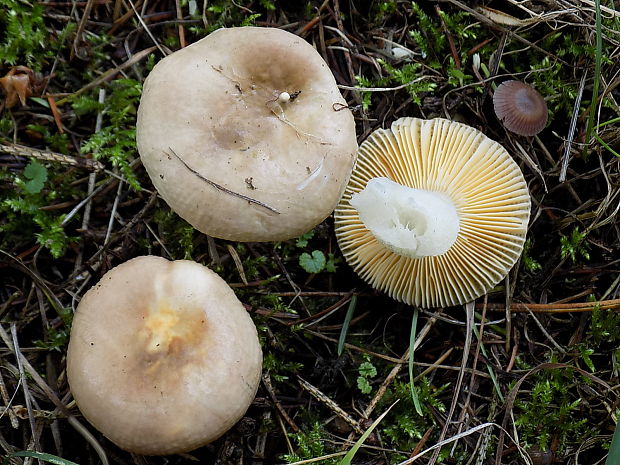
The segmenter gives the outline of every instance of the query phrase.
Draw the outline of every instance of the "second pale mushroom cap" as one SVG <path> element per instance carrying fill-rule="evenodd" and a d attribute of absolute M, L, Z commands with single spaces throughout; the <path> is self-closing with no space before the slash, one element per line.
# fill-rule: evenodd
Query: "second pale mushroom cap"
<path fill-rule="evenodd" d="M 283 240 L 298 236 L 314 227 L 332 212 L 346 186 L 357 149 L 354 119 L 339 91 L 329 67 L 314 48 L 302 38 L 288 32 L 273 28 L 242 27 L 218 30 L 201 40 L 168 56 L 157 64 L 146 80 L 138 113 L 137 142 L 140 155 L 156 189 L 173 210 L 199 230 L 214 237 L 242 241 L 266 241 Z"/>
<path fill-rule="evenodd" d="M 472 127 L 443 119 L 425 120 L 413 118 L 401 118 L 393 123 L 390 129 L 379 129 L 361 144 L 354 170 L 344 195 L 335 211 L 336 234 L 340 248 L 347 261 L 364 280 L 402 302 L 427 308 L 466 303 L 484 294 L 504 278 L 520 256 L 525 239 L 530 213 L 530 198 L 522 172 L 503 147 Z"/>
<path fill-rule="evenodd" d="M 223 279 L 206 267 L 191 261 L 169 261 L 159 257 L 146 256 L 133 259 L 107 272 L 96 286 L 90 289 L 81 300 L 73 321 L 67 357 L 67 375 L 72 394 L 84 417 L 107 437 L 123 449 L 144 455 L 160 455 L 184 452 L 198 447 L 218 438 L 241 418 L 254 398 L 260 379 L 262 356 L 256 329 L 246 310 Z"/>

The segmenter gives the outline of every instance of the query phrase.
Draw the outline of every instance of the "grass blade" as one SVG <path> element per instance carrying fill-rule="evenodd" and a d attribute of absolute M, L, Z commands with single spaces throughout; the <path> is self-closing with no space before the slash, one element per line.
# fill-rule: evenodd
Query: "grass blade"
<path fill-rule="evenodd" d="M 620 429 L 617 424 L 616 427 L 606 461 L 604 465 L 615 465 L 620 463 Z"/>
<path fill-rule="evenodd" d="M 504 401 L 504 397 L 501 390 L 499 383 L 492 367 L 490 364 L 487 364 L 487 371 L 493 383 L 495 390 L 502 402 Z M 482 341 L 478 328 L 474 325 L 472 328 L 479 342 L 481 351 L 486 359 L 489 359 L 489 356 Z"/>
<path fill-rule="evenodd" d="M 595 28 L 596 32 L 595 43 L 595 62 L 594 77 L 592 93 L 592 97 L 586 132 L 586 144 L 591 143 L 592 132 L 594 128 L 594 123 L 596 116 L 596 112 L 598 100 L 600 80 L 602 55 L 602 26 L 600 0 L 595 0 Z"/>
<path fill-rule="evenodd" d="M 57 456 L 45 453 L 33 451 L 20 451 L 9 454 L 8 458 L 13 457 L 29 457 L 38 459 L 56 465 L 78 465 L 77 463 L 61 458 Z"/>
<path fill-rule="evenodd" d="M 348 331 L 349 325 L 356 307 L 357 297 L 356 295 L 353 295 L 349 304 L 342 327 L 339 338 L 338 342 L 337 351 L 338 356 L 342 355 L 346 338 Z"/>
<path fill-rule="evenodd" d="M 377 418 L 363 434 L 348 452 L 345 456 L 339 463 L 339 465 L 350 465 L 355 455 L 359 449 L 363 444 L 367 438 L 394 406 L 399 401 L 396 401 L 383 413 Z"/>
<path fill-rule="evenodd" d="M 422 415 L 422 411 L 421 407 L 414 385 L 413 367 L 414 365 L 414 350 L 415 340 L 417 329 L 417 323 L 419 312 L 418 308 L 416 307 L 413 314 L 410 334 L 409 355 L 408 367 L 409 371 L 409 382 L 412 399 L 415 408 L 418 415 Z"/>
<path fill-rule="evenodd" d="M 617 152 L 599 136 L 596 133 L 594 136 L 597 141 L 611 153 L 615 156 L 619 158 L 620 158 L 620 154 Z"/>

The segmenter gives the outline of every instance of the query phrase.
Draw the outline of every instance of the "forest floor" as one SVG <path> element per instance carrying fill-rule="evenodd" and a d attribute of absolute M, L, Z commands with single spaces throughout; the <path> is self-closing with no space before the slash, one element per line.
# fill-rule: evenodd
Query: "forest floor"
<path fill-rule="evenodd" d="M 0 75 L 5 85 L 0 95 L 0 455 L 28 450 L 43 452 L 52 463 L 101 464 L 101 453 L 113 464 L 214 464 L 339 463 L 365 431 L 372 430 L 352 461 L 362 464 L 596 464 L 605 462 L 620 409 L 620 156 L 620 14 L 617 0 L 362 1 L 188 0 L 118 0 L 56 1 L 0 0 Z M 419 309 L 395 301 L 358 278 L 339 252 L 332 217 L 298 239 L 274 243 L 237 243 L 204 236 L 172 212 L 155 191 L 135 149 L 135 118 L 144 79 L 158 60 L 219 28 L 244 25 L 284 28 L 310 42 L 328 63 L 356 120 L 358 142 L 402 116 L 456 119 L 481 131 L 504 146 L 522 169 L 533 201 L 525 252 L 506 278 L 473 306 L 476 332 L 468 338 L 465 306 Z M 255 399 L 242 421 L 217 441 L 190 453 L 163 457 L 144 457 L 122 451 L 87 423 L 70 397 L 65 368 L 72 314 L 84 293 L 108 270 L 136 256 L 149 254 L 175 259 L 192 259 L 212 268 L 231 285 L 257 325 L 263 346 L 264 374 Z M 512 78 L 535 86 L 548 103 L 549 123 L 533 138 L 508 132 L 493 113 L 492 96 L 497 85 Z M 67 420 L 72 415 L 92 433 L 100 450 Z M 12 456 L 5 463 L 32 463 L 42 459 Z M 420 413 L 413 404 L 412 389 L 420 404 Z"/>

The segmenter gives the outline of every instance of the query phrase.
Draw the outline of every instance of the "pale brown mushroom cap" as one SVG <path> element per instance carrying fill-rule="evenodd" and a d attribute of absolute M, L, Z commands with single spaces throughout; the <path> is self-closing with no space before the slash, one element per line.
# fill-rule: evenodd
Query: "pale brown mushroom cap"
<path fill-rule="evenodd" d="M 493 96 L 494 110 L 498 118 L 508 130 L 520 135 L 531 136 L 535 135 L 542 131 L 546 125 L 548 117 L 548 111 L 546 103 L 542 95 L 529 85 L 520 81 L 512 80 L 504 82 L 498 86 Z"/>
<path fill-rule="evenodd" d="M 271 241 L 292 238 L 308 231 L 327 217 L 336 205 L 348 180 L 357 148 L 354 119 L 339 91 L 329 67 L 314 48 L 300 37 L 282 30 L 271 28 L 242 27 L 218 30 L 201 40 L 168 56 L 157 64 L 146 80 L 138 113 L 137 142 L 140 155 L 156 189 L 173 210 L 199 230 L 215 237 L 240 241 Z"/>
<path fill-rule="evenodd" d="M 486 293 L 504 278 L 520 256 L 525 238 L 530 212 L 530 198 L 524 178 L 518 166 L 503 147 L 472 127 L 443 119 L 423 120 L 412 118 L 401 118 L 393 123 L 390 129 L 380 129 L 371 134 L 360 146 L 357 162 L 344 195 L 335 211 L 336 234 L 340 248 L 347 261 L 362 278 L 375 288 L 402 302 L 427 308 L 466 303 Z M 452 202 L 458 216 L 458 234 L 455 241 L 447 251 L 435 256 L 414 257 L 396 253 L 388 248 L 374 236 L 360 219 L 358 211 L 351 206 L 351 198 L 363 190 L 372 178 L 386 178 L 404 186 L 436 193 Z"/>
<path fill-rule="evenodd" d="M 67 371 L 70 388 L 78 406 L 86 419 L 118 446 L 131 452 L 148 455 L 163 455 L 191 450 L 218 438 L 241 418 L 254 398 L 260 378 L 262 357 L 255 326 L 244 308 L 228 285 L 215 273 L 202 265 L 189 261 L 170 261 L 152 255 L 133 259 L 109 271 L 82 298 L 73 321 L 67 357 Z"/>

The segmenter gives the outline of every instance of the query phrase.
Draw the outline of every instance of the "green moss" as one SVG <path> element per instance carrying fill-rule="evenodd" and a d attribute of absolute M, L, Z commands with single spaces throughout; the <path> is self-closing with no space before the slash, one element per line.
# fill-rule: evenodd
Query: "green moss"
<path fill-rule="evenodd" d="M 84 153 L 92 153 L 95 159 L 106 161 L 118 169 L 133 189 L 140 190 L 140 185 L 135 174 L 130 166 L 131 161 L 137 156 L 135 137 L 136 137 L 135 120 L 142 88 L 140 82 L 130 79 L 119 79 L 110 83 L 110 89 L 104 103 L 100 104 L 94 96 L 79 96 L 73 102 L 73 107 L 77 114 L 83 116 L 87 114 L 94 116 L 98 111 L 103 111 L 103 124 L 101 130 L 92 133 L 83 143 L 80 150 Z"/>
<path fill-rule="evenodd" d="M 11 65 L 25 65 L 36 71 L 40 71 L 44 65 L 53 55 L 52 40 L 48 34 L 43 15 L 45 6 L 36 2 L 32 4 L 15 0 L 0 0 L 0 32 L 0 53 L 0 64 Z"/>

